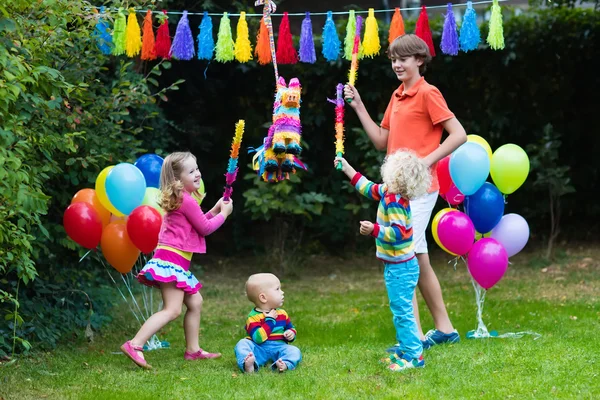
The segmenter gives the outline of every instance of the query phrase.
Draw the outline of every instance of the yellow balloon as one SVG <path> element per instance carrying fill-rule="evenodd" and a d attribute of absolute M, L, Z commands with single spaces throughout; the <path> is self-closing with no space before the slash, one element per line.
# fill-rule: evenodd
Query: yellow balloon
<path fill-rule="evenodd" d="M 432 221 L 432 234 L 436 243 L 438 244 L 438 246 L 448 253 L 454 256 L 459 256 L 456 254 L 451 252 L 444 247 L 441 243 L 438 236 L 438 225 L 440 220 L 444 215 L 450 211 L 456 210 L 453 208 L 448 207 L 441 210 L 435 215 Z"/>
<path fill-rule="evenodd" d="M 513 144 L 505 144 L 497 149 L 493 154 L 490 166 L 490 173 L 496 187 L 504 194 L 510 194 L 516 191 L 525 181 L 528 175 L 530 167 L 529 159 L 527 154 L 520 146 Z"/>
<path fill-rule="evenodd" d="M 467 141 L 470 142 L 476 143 L 482 146 L 486 151 L 491 161 L 492 157 L 492 150 L 490 146 L 486 140 L 482 137 L 474 134 L 469 134 L 471 135 L 467 135 Z"/>
<path fill-rule="evenodd" d="M 105 183 L 107 176 L 110 171 L 114 166 L 108 166 L 101 171 L 96 180 L 95 184 L 95 188 L 96 194 L 101 204 L 108 210 L 113 214 L 120 217 L 124 215 L 114 207 L 108 198 L 106 191 Z"/>
<path fill-rule="evenodd" d="M 160 190 L 156 188 L 152 187 L 146 187 L 145 195 L 142 201 L 142 205 L 147 205 L 157 210 L 160 214 L 164 216 L 165 212 L 159 205 L 159 201 L 161 194 Z"/>

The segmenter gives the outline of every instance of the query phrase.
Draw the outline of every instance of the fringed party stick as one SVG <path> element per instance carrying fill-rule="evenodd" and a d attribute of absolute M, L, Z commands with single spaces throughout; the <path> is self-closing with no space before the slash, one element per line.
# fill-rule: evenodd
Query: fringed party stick
<path fill-rule="evenodd" d="M 258 0 L 255 2 L 255 6 L 264 5 L 263 10 L 263 19 L 268 31 L 270 48 L 272 61 L 274 69 L 276 86 L 279 77 L 276 56 L 276 52 L 274 39 L 273 28 L 271 17 L 271 13 L 273 13 L 276 11 L 276 7 L 275 3 L 271 0 Z"/>
<path fill-rule="evenodd" d="M 336 105 L 335 111 L 336 153 L 336 157 L 342 157 L 344 153 L 344 106 L 343 91 L 344 85 L 340 83 L 336 87 L 336 101 L 328 99 L 328 101 Z M 338 162 L 337 170 L 342 170 L 342 164 Z"/>
<path fill-rule="evenodd" d="M 232 185 L 236 178 L 238 170 L 238 162 L 239 150 L 241 145 L 243 133 L 244 133 L 245 121 L 240 119 L 235 126 L 235 135 L 233 140 L 226 174 L 225 175 L 226 179 L 226 183 L 224 191 L 223 198 L 225 201 L 229 201 L 231 197 L 232 193 Z"/>
<path fill-rule="evenodd" d="M 357 15 L 356 20 L 356 27 L 353 46 L 352 55 L 351 67 L 349 73 L 349 84 L 353 86 L 355 85 L 358 67 L 358 60 L 360 43 L 360 39 L 362 27 L 362 17 Z M 353 99 L 348 99 L 349 104 Z"/>

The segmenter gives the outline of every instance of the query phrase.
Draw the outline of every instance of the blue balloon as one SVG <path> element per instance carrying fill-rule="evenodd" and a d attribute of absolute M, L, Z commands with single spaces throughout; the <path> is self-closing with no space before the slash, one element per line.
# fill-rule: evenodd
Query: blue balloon
<path fill-rule="evenodd" d="M 477 192 L 472 195 L 466 197 L 464 201 L 465 211 L 470 218 L 477 231 L 481 233 L 486 233 L 492 230 L 500 221 L 504 213 L 504 197 L 497 187 L 486 181 Z"/>
<path fill-rule="evenodd" d="M 152 187 L 159 188 L 160 176 L 162 166 L 163 162 L 163 158 L 155 154 L 145 154 L 140 157 L 136 160 L 134 164 L 142 173 L 146 181 L 146 187 Z"/>
<path fill-rule="evenodd" d="M 120 163 L 111 169 L 107 176 L 105 184 L 107 196 L 112 205 L 123 214 L 128 215 L 137 207 L 141 204 L 145 195 L 146 187 L 146 182 L 143 174 L 137 167 L 129 163 Z"/>
<path fill-rule="evenodd" d="M 449 169 L 452 180 L 461 193 L 467 196 L 474 194 L 483 184 L 486 180 L 490 171 L 490 159 L 485 149 L 479 144 L 472 142 L 466 142 L 454 151 L 450 156 Z"/>

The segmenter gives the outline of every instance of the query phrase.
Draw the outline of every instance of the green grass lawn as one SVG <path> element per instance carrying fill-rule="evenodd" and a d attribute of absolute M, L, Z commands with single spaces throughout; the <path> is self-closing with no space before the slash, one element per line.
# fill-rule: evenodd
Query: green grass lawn
<path fill-rule="evenodd" d="M 158 335 L 173 347 L 145 353 L 154 370 L 143 371 L 118 352 L 119 346 L 134 335 L 138 326 L 125 306 L 115 310 L 115 321 L 90 343 L 66 344 L 52 352 L 35 354 L 12 365 L 0 367 L 0 398 L 11 399 L 99 399 L 300 398 L 323 399 L 385 398 L 446 399 L 469 398 L 600 398 L 600 250 L 580 249 L 567 254 L 557 263 L 547 266 L 540 264 L 533 253 L 514 256 L 505 278 L 487 293 L 483 318 L 489 328 L 500 332 L 534 331 L 542 335 L 538 340 L 528 336 L 518 339 L 465 339 L 464 334 L 477 326 L 474 293 L 466 267 L 460 261 L 456 271 L 447 262 L 449 256 L 436 253 L 433 261 L 444 290 L 445 300 L 452 320 L 462 337 L 460 344 L 437 347 L 425 352 L 426 367 L 404 373 L 390 373 L 378 361 L 388 346 L 394 343 L 394 333 L 380 266 L 374 257 L 339 259 L 314 257 L 307 261 L 307 266 L 281 281 L 286 300 L 285 306 L 299 332 L 295 343 L 303 352 L 303 360 L 297 370 L 281 374 L 264 369 L 253 375 L 242 374 L 236 366 L 232 348 L 243 335 L 243 324 L 251 306 L 244 296 L 244 283 L 248 273 L 261 271 L 260 262 L 249 260 L 216 262 L 207 266 L 201 279 L 205 287 L 202 292 L 205 299 L 201 331 L 201 346 L 210 351 L 221 351 L 222 359 L 187 362 L 183 360 L 184 342 L 181 320 L 171 323 Z M 432 328 L 431 317 L 422 302 L 421 314 L 425 330 Z"/>

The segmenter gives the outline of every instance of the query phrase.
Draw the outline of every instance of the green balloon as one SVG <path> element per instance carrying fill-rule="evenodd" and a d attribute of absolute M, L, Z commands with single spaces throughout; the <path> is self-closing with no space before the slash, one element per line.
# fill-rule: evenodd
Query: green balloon
<path fill-rule="evenodd" d="M 161 194 L 160 190 L 156 188 L 152 187 L 146 187 L 145 195 L 142 201 L 142 205 L 147 205 L 156 209 L 160 214 L 164 216 L 165 212 L 159 205 L 159 201 Z"/>
<path fill-rule="evenodd" d="M 497 188 L 504 194 L 510 194 L 516 191 L 525 181 L 528 175 L 530 168 L 529 158 L 524 150 L 520 146 L 513 144 L 505 144 L 497 149 L 493 154 L 490 167 L 491 176 Z"/>

